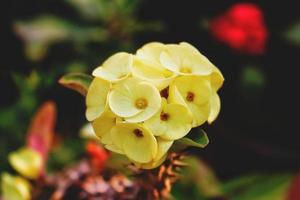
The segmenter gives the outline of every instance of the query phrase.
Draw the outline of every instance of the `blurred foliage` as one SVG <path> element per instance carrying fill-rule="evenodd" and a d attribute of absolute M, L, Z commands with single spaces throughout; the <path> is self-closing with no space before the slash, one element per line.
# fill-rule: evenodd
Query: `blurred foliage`
<path fill-rule="evenodd" d="M 286 31 L 284 35 L 287 41 L 291 43 L 292 44 L 299 46 L 300 46 L 300 23 L 299 21 L 289 27 L 287 31 Z"/>

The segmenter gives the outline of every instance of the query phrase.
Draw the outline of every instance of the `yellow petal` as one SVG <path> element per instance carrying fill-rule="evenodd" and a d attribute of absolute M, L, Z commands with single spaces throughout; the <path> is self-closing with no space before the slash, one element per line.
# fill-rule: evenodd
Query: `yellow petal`
<path fill-rule="evenodd" d="M 155 85 L 159 90 L 166 88 L 175 77 L 175 74 L 163 68 L 158 68 L 156 64 L 155 66 L 154 64 L 138 58 L 135 58 L 133 64 L 132 68 L 132 72 L 133 76 L 151 83 Z"/>
<path fill-rule="evenodd" d="M 40 174 L 42 169 L 43 163 L 43 161 L 41 155 L 37 152 L 29 148 L 22 148 L 18 150 L 9 154 L 9 161 L 13 168 L 17 171 L 24 176 L 28 178 L 33 179 L 37 178 Z"/>
<path fill-rule="evenodd" d="M 149 128 L 154 135 L 159 136 L 167 140 L 175 140 L 183 137 L 190 131 L 192 127 L 192 123 L 193 119 L 191 114 L 187 108 L 186 106 L 180 104 L 174 103 L 167 104 L 166 101 L 163 101 L 162 108 L 160 111 L 151 118 L 149 120 L 145 121 L 145 125 Z"/>
<path fill-rule="evenodd" d="M 211 90 L 210 79 L 207 77 L 185 76 L 181 77 L 177 77 L 171 86 L 169 91 L 170 95 L 168 101 L 175 103 L 183 104 L 187 106 L 193 115 L 193 128 L 202 124 L 208 119 L 209 111 L 209 106 L 210 106 L 209 102 L 211 94 Z"/>
<path fill-rule="evenodd" d="M 193 115 L 193 122 L 192 127 L 196 127 L 201 125 L 205 123 L 208 119 L 209 114 L 210 110 L 210 104 L 208 103 L 200 105 L 195 104 L 191 103 L 189 103 L 188 106 Z"/>
<path fill-rule="evenodd" d="M 92 125 L 96 135 L 100 138 L 101 143 L 106 144 L 110 144 L 112 143 L 110 133 L 111 129 L 116 125 L 116 120 L 117 116 L 108 109 L 110 108 L 106 108 L 105 112 L 99 117 L 95 119 L 92 123 Z"/>
<path fill-rule="evenodd" d="M 88 90 L 87 96 L 86 99 L 86 107 L 87 105 L 86 114 L 86 118 L 90 121 L 92 121 L 98 117 L 104 112 L 107 102 L 107 98 L 110 88 L 110 83 L 106 81 L 99 78 L 95 78 L 92 82 Z"/>
<path fill-rule="evenodd" d="M 124 52 L 120 52 L 113 55 L 106 60 L 100 67 L 96 68 L 93 72 L 93 76 L 98 77 L 111 82 L 116 82 L 125 79 L 130 74 L 130 70 L 132 63 L 132 55 Z"/>
<path fill-rule="evenodd" d="M 140 167 L 138 168 L 148 169 L 152 169 L 157 167 L 161 165 L 165 160 L 166 159 L 168 150 L 169 150 L 173 143 L 173 141 L 168 140 L 164 140 L 160 138 L 157 138 L 158 148 L 157 153 L 154 159 L 151 161 L 147 163 L 140 163 L 134 162 L 136 166 Z"/>
<path fill-rule="evenodd" d="M 112 111 L 117 115 L 121 117 L 124 117 L 126 121 L 135 123 L 136 122 L 140 122 L 145 120 L 149 118 L 155 114 L 159 110 L 160 106 L 161 99 L 159 91 L 152 85 L 144 81 L 139 80 L 135 78 L 130 78 L 117 84 L 109 96 L 109 104 Z"/>
<path fill-rule="evenodd" d="M 17 176 L 13 176 L 7 173 L 3 173 L 1 179 L 1 189 L 2 191 L 3 199 L 8 200 L 29 200 L 31 199 L 30 188 L 30 184 L 27 180 L 22 178 L 22 177 Z"/>
<path fill-rule="evenodd" d="M 167 46 L 167 50 L 163 51 L 160 56 L 160 61 L 162 65 L 171 71 L 183 75 L 208 75 L 212 73 L 212 67 L 207 63 L 207 59 L 203 59 L 203 56 L 201 56 L 193 51 L 190 51 L 189 49 L 179 45 L 171 44 L 169 45 L 165 45 Z"/>
<path fill-rule="evenodd" d="M 213 73 L 211 75 L 211 80 L 212 88 L 216 91 L 217 91 L 222 87 L 224 80 L 224 78 L 222 74 L 218 68 L 216 67 L 213 68 Z"/>
<path fill-rule="evenodd" d="M 136 162 L 142 163 L 146 163 L 152 160 L 155 156 L 157 152 L 157 142 L 155 138 L 150 131 L 143 126 L 144 125 L 136 124 L 124 123 L 120 123 L 115 126 L 112 130 L 112 134 L 113 140 L 116 146 L 121 146 L 123 151 L 128 158 Z"/>
<path fill-rule="evenodd" d="M 148 43 L 143 46 L 138 50 L 137 49 L 136 56 L 139 58 L 145 60 L 154 64 L 155 65 L 160 66 L 160 56 L 161 52 L 165 50 L 165 48 L 166 48 L 164 44 L 157 42 L 150 42 L 152 43 Z"/>
<path fill-rule="evenodd" d="M 166 154 L 158 160 L 156 161 L 153 160 L 147 163 L 140 163 L 132 161 L 136 166 L 142 169 L 153 169 L 158 167 L 166 160 L 167 156 L 167 154 Z"/>
<path fill-rule="evenodd" d="M 210 111 L 208 119 L 208 123 L 212 123 L 217 117 L 220 111 L 221 105 L 220 99 L 217 93 L 215 92 L 214 91 L 211 97 L 210 104 Z"/>

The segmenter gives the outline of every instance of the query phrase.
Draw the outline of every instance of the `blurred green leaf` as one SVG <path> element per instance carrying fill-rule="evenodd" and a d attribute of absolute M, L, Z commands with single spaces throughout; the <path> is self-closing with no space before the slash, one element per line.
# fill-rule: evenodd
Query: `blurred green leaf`
<path fill-rule="evenodd" d="M 100 27 L 87 27 L 78 25 L 57 17 L 48 15 L 44 15 L 36 18 L 32 20 L 24 21 L 19 21 L 14 24 L 14 28 L 16 33 L 21 37 L 25 44 L 25 52 L 28 58 L 34 61 L 41 60 L 46 55 L 49 47 L 53 44 L 65 41 L 73 42 L 75 45 L 80 46 L 90 41 L 99 42 L 104 41 L 108 36 L 107 31 Z"/>
<path fill-rule="evenodd" d="M 188 156 L 182 161 L 187 163 L 187 167 L 181 169 L 180 173 L 182 177 L 179 182 L 178 181 L 175 186 L 176 188 L 171 191 L 178 199 L 198 199 L 217 198 L 223 196 L 223 193 L 221 184 L 214 172 L 207 164 L 200 159 L 192 156 Z M 178 197 L 185 194 L 192 194 L 187 197 L 183 198 Z"/>
<path fill-rule="evenodd" d="M 300 21 L 298 21 L 289 28 L 287 29 L 289 30 L 284 33 L 284 36 L 288 42 L 289 41 L 292 45 L 293 44 L 300 46 Z"/>
<path fill-rule="evenodd" d="M 195 136 L 192 136 L 191 132 L 188 136 L 175 141 L 173 145 L 171 150 L 174 151 L 180 151 L 185 149 L 189 147 L 203 148 L 207 146 L 209 142 L 209 141 L 208 137 L 204 130 L 200 129 L 199 129 L 196 134 L 192 134 Z"/>
<path fill-rule="evenodd" d="M 253 66 L 246 66 L 242 71 L 241 77 L 243 85 L 247 87 L 254 88 L 262 88 L 265 84 L 265 78 L 264 74 L 261 69 L 258 68 Z"/>
<path fill-rule="evenodd" d="M 93 78 L 89 75 L 81 73 L 72 73 L 65 75 L 59 79 L 59 83 L 64 86 L 78 92 L 84 96 L 86 95 L 90 84 Z"/>
<path fill-rule="evenodd" d="M 255 175 L 242 177 L 229 181 L 224 184 L 224 190 L 226 194 L 230 199 L 235 200 L 284 200 L 287 194 L 287 191 L 291 181 L 292 175 L 288 174 L 274 174 L 272 175 Z"/>

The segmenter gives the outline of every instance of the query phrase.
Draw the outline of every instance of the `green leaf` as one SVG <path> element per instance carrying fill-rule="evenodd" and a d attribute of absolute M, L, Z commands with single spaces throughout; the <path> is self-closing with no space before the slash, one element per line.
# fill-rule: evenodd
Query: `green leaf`
<path fill-rule="evenodd" d="M 291 182 L 292 175 L 288 174 L 272 174 L 268 175 L 256 175 L 241 177 L 237 179 L 232 180 L 224 184 L 224 190 L 226 194 L 230 199 L 235 200 L 280 200 L 285 199 L 287 192 Z"/>
<path fill-rule="evenodd" d="M 204 130 L 200 129 L 195 133 L 190 133 L 188 136 L 175 141 L 173 147 L 172 145 L 172 150 L 175 151 L 180 151 L 185 149 L 189 147 L 203 148 L 207 146 L 209 142 L 208 136 L 207 135 Z"/>
<path fill-rule="evenodd" d="M 60 77 L 59 83 L 64 86 L 78 92 L 84 96 L 86 96 L 87 92 L 87 91 L 92 80 L 93 79 L 92 76 L 86 74 L 80 73 L 72 73 L 65 75 L 61 78 Z"/>
<path fill-rule="evenodd" d="M 293 44 L 300 46 L 300 21 L 298 21 L 298 22 L 292 25 L 288 30 L 288 31 L 284 33 L 284 36 L 286 40 Z"/>

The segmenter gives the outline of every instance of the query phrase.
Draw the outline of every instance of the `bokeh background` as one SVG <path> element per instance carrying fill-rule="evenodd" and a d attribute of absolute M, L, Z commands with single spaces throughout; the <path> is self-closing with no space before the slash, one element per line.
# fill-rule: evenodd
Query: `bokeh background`
<path fill-rule="evenodd" d="M 267 35 L 263 52 L 258 54 L 248 53 L 220 41 L 213 33 L 211 26 L 213 20 L 222 15 L 233 5 L 242 1 L 225 1 L 211 0 L 207 1 L 135 0 L 12 0 L 1 3 L 0 32 L 0 86 L 1 90 L 0 107 L 0 171 L 11 170 L 7 161 L 7 154 L 23 145 L 26 133 L 31 117 L 38 107 L 47 100 L 52 100 L 57 104 L 58 114 L 56 130 L 57 140 L 66 142 L 59 147 L 51 158 L 50 167 L 56 169 L 73 162 L 82 155 L 83 149 L 81 140 L 78 135 L 80 129 L 86 122 L 84 115 L 84 99 L 78 94 L 59 85 L 57 81 L 62 75 L 71 72 L 82 72 L 89 73 L 112 53 L 119 51 L 128 51 L 133 53 L 142 45 L 151 41 L 158 41 L 166 43 L 175 43 L 186 41 L 194 45 L 216 65 L 220 68 L 225 78 L 225 83 L 219 93 L 222 101 L 222 110 L 217 120 L 211 125 L 204 126 L 211 143 L 203 150 L 194 153 L 210 166 L 212 171 L 221 182 L 227 182 L 242 176 L 253 174 L 262 174 L 277 178 L 288 174 L 295 175 L 300 166 L 300 156 L 297 108 L 298 101 L 296 97 L 299 90 L 299 82 L 298 67 L 300 51 L 300 16 L 296 1 L 250 1 L 261 10 Z"/>

